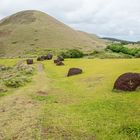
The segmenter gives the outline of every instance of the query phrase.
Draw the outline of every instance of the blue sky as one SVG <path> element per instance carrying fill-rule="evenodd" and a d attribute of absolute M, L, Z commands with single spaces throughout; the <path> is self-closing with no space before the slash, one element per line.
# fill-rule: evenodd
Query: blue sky
<path fill-rule="evenodd" d="M 140 0 L 1 0 L 0 7 L 0 19 L 10 15 L 19 11 L 32 9 L 33 10 L 39 10 L 45 12 L 75 29 L 84 31 L 96 34 L 100 36 L 111 37 L 123 39 L 136 41 L 140 40 Z"/>

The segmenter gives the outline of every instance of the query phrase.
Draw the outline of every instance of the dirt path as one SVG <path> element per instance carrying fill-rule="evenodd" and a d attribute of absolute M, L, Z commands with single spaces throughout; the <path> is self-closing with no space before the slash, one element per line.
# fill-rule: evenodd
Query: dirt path
<path fill-rule="evenodd" d="M 12 94 L 4 97 L 0 99 L 0 140 L 32 140 L 39 139 L 40 135 L 40 131 L 41 131 L 39 119 L 43 105 L 42 103 L 36 100 L 32 99 L 32 96 L 36 94 L 37 92 L 41 90 L 45 91 L 47 90 L 46 84 L 47 80 L 45 73 L 44 74 L 42 64 L 39 64 L 38 67 L 38 74 L 34 76 L 34 78 L 33 83 L 16 91 Z"/>
<path fill-rule="evenodd" d="M 40 62 L 38 65 L 38 72 L 42 72 L 43 70 L 43 66 Z"/>

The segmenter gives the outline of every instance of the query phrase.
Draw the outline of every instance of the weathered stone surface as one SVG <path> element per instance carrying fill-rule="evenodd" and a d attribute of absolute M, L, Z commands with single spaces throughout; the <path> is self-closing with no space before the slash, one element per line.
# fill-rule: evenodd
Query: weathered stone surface
<path fill-rule="evenodd" d="M 59 61 L 55 64 L 58 66 L 61 66 L 65 64 L 61 61 Z"/>
<path fill-rule="evenodd" d="M 40 57 L 39 58 L 38 56 L 37 61 L 43 61 L 44 59 Z"/>
<path fill-rule="evenodd" d="M 42 60 L 46 60 L 47 59 L 46 56 L 42 56 L 40 57 Z"/>
<path fill-rule="evenodd" d="M 53 61 L 55 62 L 53 63 L 56 63 L 60 61 L 57 59 Z"/>
<path fill-rule="evenodd" d="M 53 55 L 49 54 L 47 55 L 43 55 L 37 58 L 37 62 L 38 61 L 51 60 L 53 57 Z"/>
<path fill-rule="evenodd" d="M 68 72 L 67 76 L 71 76 L 75 75 L 80 74 L 82 73 L 82 69 L 78 68 L 70 68 Z"/>
<path fill-rule="evenodd" d="M 33 64 L 33 59 L 28 59 L 26 60 L 27 64 Z"/>
<path fill-rule="evenodd" d="M 54 60 L 54 63 L 58 63 L 59 62 L 64 61 L 64 58 L 60 56 L 58 56 L 58 58 Z"/>
<path fill-rule="evenodd" d="M 62 61 L 64 61 L 64 58 L 62 56 L 58 56 L 57 60 Z"/>
<path fill-rule="evenodd" d="M 52 54 L 48 54 L 46 57 L 47 60 L 51 60 L 53 57 L 53 55 Z"/>
<path fill-rule="evenodd" d="M 140 73 L 127 73 L 123 74 L 116 80 L 114 85 L 114 89 L 125 91 L 135 91 L 139 86 L 140 88 Z"/>

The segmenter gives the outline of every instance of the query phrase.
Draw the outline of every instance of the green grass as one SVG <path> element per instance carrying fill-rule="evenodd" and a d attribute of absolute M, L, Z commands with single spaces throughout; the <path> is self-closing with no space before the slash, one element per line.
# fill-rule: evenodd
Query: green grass
<path fill-rule="evenodd" d="M 0 65 L 10 66 L 14 66 L 18 61 L 18 59 L 0 59 Z"/>
<path fill-rule="evenodd" d="M 112 90 L 116 78 L 123 73 L 128 72 L 140 72 L 140 59 L 66 59 L 64 62 L 66 66 L 56 66 L 52 60 L 41 62 L 43 65 L 43 71 L 34 74 L 32 83 L 13 91 L 13 94 L 0 99 L 0 105 L 5 107 L 6 112 L 2 113 L 0 117 L 0 124 L 6 123 L 6 119 L 10 122 L 5 125 L 0 125 L 1 133 L 6 135 L 4 137 L 10 139 L 15 137 L 23 139 L 46 140 L 46 139 L 51 140 L 139 140 L 140 138 L 140 91 L 138 90 L 134 92 L 116 92 Z M 65 77 L 70 67 L 78 67 L 83 69 L 83 73 L 79 75 L 70 77 Z M 9 66 L 18 60 L 7 60 L 1 59 L 0 64 L 6 62 Z M 46 95 L 39 94 L 39 91 L 44 91 Z M 11 106 L 10 103 L 16 102 L 15 106 Z M 20 121 L 18 120 L 19 114 L 21 114 Z M 11 116 L 15 119 L 10 121 Z M 40 62 L 35 62 L 36 66 Z M 10 126 L 11 123 L 15 125 Z M 7 116 L 3 114 L 9 114 Z M 6 129 L 12 127 L 12 129 Z M 22 109 L 23 115 L 21 112 Z"/>
<path fill-rule="evenodd" d="M 140 91 L 129 93 L 121 93 L 113 92 L 112 89 L 114 82 L 119 75 L 126 72 L 139 72 L 140 70 L 138 64 L 140 63 L 140 59 L 127 60 L 123 59 L 119 60 L 103 60 L 97 59 L 93 60 L 81 59 L 70 59 L 65 61 L 65 66 L 60 67 L 56 67 L 51 61 L 44 63 L 47 76 L 51 79 L 50 85 L 52 89 L 50 91 L 49 96 L 55 97 L 55 102 L 47 102 L 44 112 L 45 114 L 43 118 L 44 137 L 52 139 L 76 139 L 83 140 L 87 139 L 108 140 L 119 140 L 140 139 L 140 117 L 139 119 L 140 112 L 139 108 L 140 102 L 139 98 L 140 96 Z M 70 67 L 78 67 L 82 68 L 84 72 L 80 75 L 67 78 L 66 76 L 67 72 Z M 128 130 L 130 126 L 131 130 L 127 131 Z"/>

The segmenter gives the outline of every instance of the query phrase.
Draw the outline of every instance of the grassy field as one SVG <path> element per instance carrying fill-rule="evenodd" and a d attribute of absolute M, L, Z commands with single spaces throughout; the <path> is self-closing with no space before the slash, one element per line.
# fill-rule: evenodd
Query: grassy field
<path fill-rule="evenodd" d="M 0 65 L 12 66 L 16 65 L 16 64 L 18 61 L 18 59 L 0 59 Z"/>
<path fill-rule="evenodd" d="M 13 94 L 9 94 L 6 96 L 0 98 L 0 139 L 20 139 L 55 140 L 139 140 L 140 138 L 140 90 L 131 93 L 127 92 L 116 92 L 112 90 L 114 82 L 119 75 L 126 72 L 140 72 L 139 63 L 140 65 L 140 59 L 91 59 L 68 59 L 64 61 L 65 66 L 57 66 L 51 61 L 43 61 L 41 70 L 37 61 L 35 65 L 39 72 L 34 75 L 32 83 L 21 88 L 14 89 Z M 83 74 L 71 77 L 66 77 L 69 67 L 78 67 L 83 69 Z M 2 64 L 6 61 L 8 65 L 9 60 L 4 60 L 0 60 L 0 64 Z M 5 111 L 3 113 L 2 110 L 4 106 Z M 10 63 L 17 61 L 18 60 L 12 61 Z M 17 102 L 13 105 L 11 104 Z"/>

